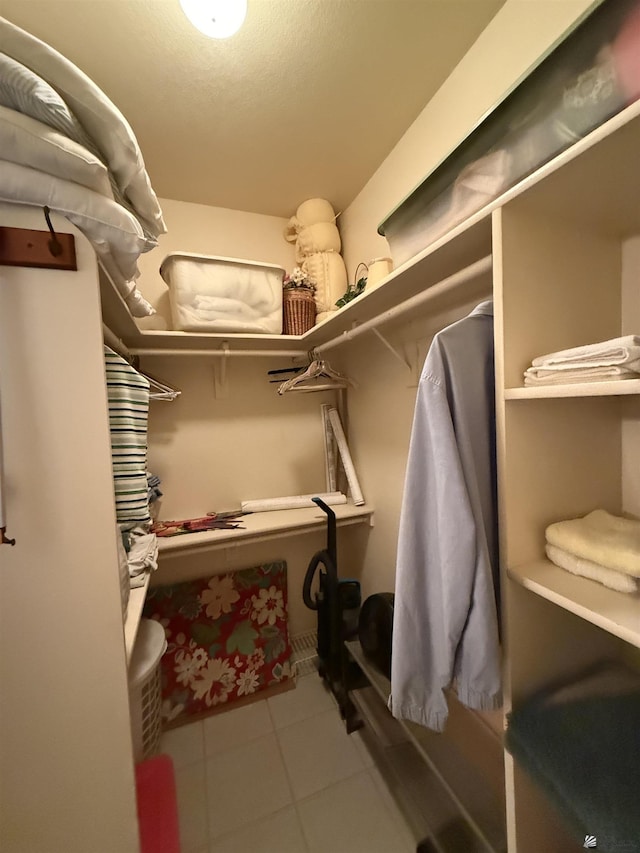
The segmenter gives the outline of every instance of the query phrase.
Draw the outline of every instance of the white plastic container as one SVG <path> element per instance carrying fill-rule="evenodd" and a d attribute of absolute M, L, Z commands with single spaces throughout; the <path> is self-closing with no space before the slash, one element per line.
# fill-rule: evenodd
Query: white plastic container
<path fill-rule="evenodd" d="M 142 619 L 138 631 L 129 668 L 129 693 L 131 724 L 134 760 L 137 763 L 152 756 L 158 751 L 161 733 L 161 693 L 160 660 L 167 647 L 164 630 L 161 624 L 154 620 Z"/>
<path fill-rule="evenodd" d="M 250 261 L 216 256 L 205 256 L 189 253 L 171 253 L 164 260 L 160 268 L 160 274 L 168 286 L 174 328 L 181 331 L 200 332 L 230 332 L 252 334 L 282 334 L 282 284 L 285 272 L 282 267 Z"/>

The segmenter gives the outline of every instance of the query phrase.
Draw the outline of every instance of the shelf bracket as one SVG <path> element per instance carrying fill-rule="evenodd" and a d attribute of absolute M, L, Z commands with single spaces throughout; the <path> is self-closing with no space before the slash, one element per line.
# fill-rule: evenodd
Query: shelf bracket
<path fill-rule="evenodd" d="M 227 368 L 229 356 L 229 344 L 225 341 L 222 345 L 222 357 L 218 359 L 214 362 L 214 397 L 217 399 L 225 399 L 228 395 L 228 379 Z"/>
<path fill-rule="evenodd" d="M 406 367 L 410 370 L 412 369 L 410 362 L 406 359 L 405 355 L 401 354 L 384 336 L 376 327 L 369 329 L 393 355 L 397 359 Z"/>

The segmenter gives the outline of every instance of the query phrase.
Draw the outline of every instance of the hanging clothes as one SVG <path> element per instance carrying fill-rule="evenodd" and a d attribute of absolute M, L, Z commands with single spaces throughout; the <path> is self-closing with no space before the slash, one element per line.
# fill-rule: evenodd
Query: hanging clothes
<path fill-rule="evenodd" d="M 468 316 L 439 332 L 434 338 L 423 367 L 414 414 L 400 522 L 395 593 L 390 709 L 396 718 L 409 720 L 441 732 L 449 715 L 444 690 L 452 685 L 463 705 L 480 710 L 490 710 L 501 706 L 501 675 L 497 609 L 498 587 L 498 550 L 496 498 L 495 405 L 493 342 L 493 302 L 479 304 Z"/>
<path fill-rule="evenodd" d="M 121 529 L 127 530 L 139 525 L 148 525 L 151 521 L 149 510 L 148 489 L 146 468 L 147 460 L 147 439 L 149 396 L 149 382 L 123 358 L 105 345 L 104 349 L 105 365 L 116 511 L 116 517 Z"/>

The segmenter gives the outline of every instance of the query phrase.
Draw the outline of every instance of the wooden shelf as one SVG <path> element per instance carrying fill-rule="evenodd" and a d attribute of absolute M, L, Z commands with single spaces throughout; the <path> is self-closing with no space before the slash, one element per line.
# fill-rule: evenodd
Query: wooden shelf
<path fill-rule="evenodd" d="M 101 281 L 104 322 L 131 351 L 138 355 L 163 353 L 204 355 L 216 351 L 256 355 L 287 352 L 303 356 L 316 347 L 339 338 L 352 329 L 382 315 L 390 309 L 438 284 L 456 273 L 486 258 L 491 253 L 491 215 L 487 212 L 476 216 L 438 240 L 394 271 L 372 291 L 364 293 L 301 336 L 195 333 L 138 329 L 125 304 L 103 271 Z M 458 302 L 475 298 L 478 292 L 478 281 L 467 281 L 460 286 Z M 491 272 L 482 271 L 487 283 L 482 290 L 490 290 Z"/>
<path fill-rule="evenodd" d="M 127 664 L 129 664 L 141 618 L 146 596 L 150 581 L 150 572 L 146 572 L 144 586 L 131 589 L 126 618 L 124 626 L 125 647 Z"/>
<path fill-rule="evenodd" d="M 253 543 L 266 540 L 317 531 L 326 528 L 327 516 L 319 508 L 307 508 L 254 513 L 241 517 L 238 521 L 244 529 L 230 530 L 213 530 L 158 539 L 159 554 L 164 557 L 168 557 L 194 551 L 217 549 Z M 368 506 L 355 506 L 350 503 L 332 507 L 336 515 L 337 527 L 366 523 L 373 526 L 373 509 Z"/>
<path fill-rule="evenodd" d="M 542 560 L 508 569 L 508 576 L 527 589 L 572 613 L 635 646 L 640 648 L 640 596 L 617 592 L 591 580 L 573 575 L 548 561 Z"/>
<path fill-rule="evenodd" d="M 640 395 L 640 379 L 568 384 L 564 385 L 532 386 L 513 388 L 509 388 L 504 391 L 505 400 L 514 400 L 583 397 Z"/>
<path fill-rule="evenodd" d="M 435 776 L 455 807 L 456 811 L 466 822 L 486 851 L 500 851 L 506 849 L 504 817 L 504 804 L 497 801 L 485 779 L 481 779 L 478 772 L 453 745 L 439 734 L 419 725 L 405 721 L 397 721 L 425 763 Z M 367 660 L 358 640 L 346 641 L 348 652 L 360 667 L 386 707 L 390 692 L 390 681 Z"/>

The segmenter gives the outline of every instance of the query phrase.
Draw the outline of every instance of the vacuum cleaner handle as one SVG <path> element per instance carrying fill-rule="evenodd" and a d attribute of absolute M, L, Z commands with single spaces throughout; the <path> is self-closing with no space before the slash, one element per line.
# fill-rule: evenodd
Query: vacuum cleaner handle
<path fill-rule="evenodd" d="M 320 551 L 314 554 L 308 566 L 305 576 L 303 586 L 303 600 L 305 605 L 312 610 L 318 610 L 318 598 L 313 599 L 311 595 L 311 588 L 316 570 L 319 564 L 324 564 L 324 559 L 326 556 L 326 552 Z"/>
<path fill-rule="evenodd" d="M 326 550 L 329 555 L 334 566 L 337 568 L 337 556 L 336 533 L 336 516 L 334 511 L 323 501 L 317 497 L 313 497 L 312 501 L 318 505 L 327 515 L 327 546 Z"/>

